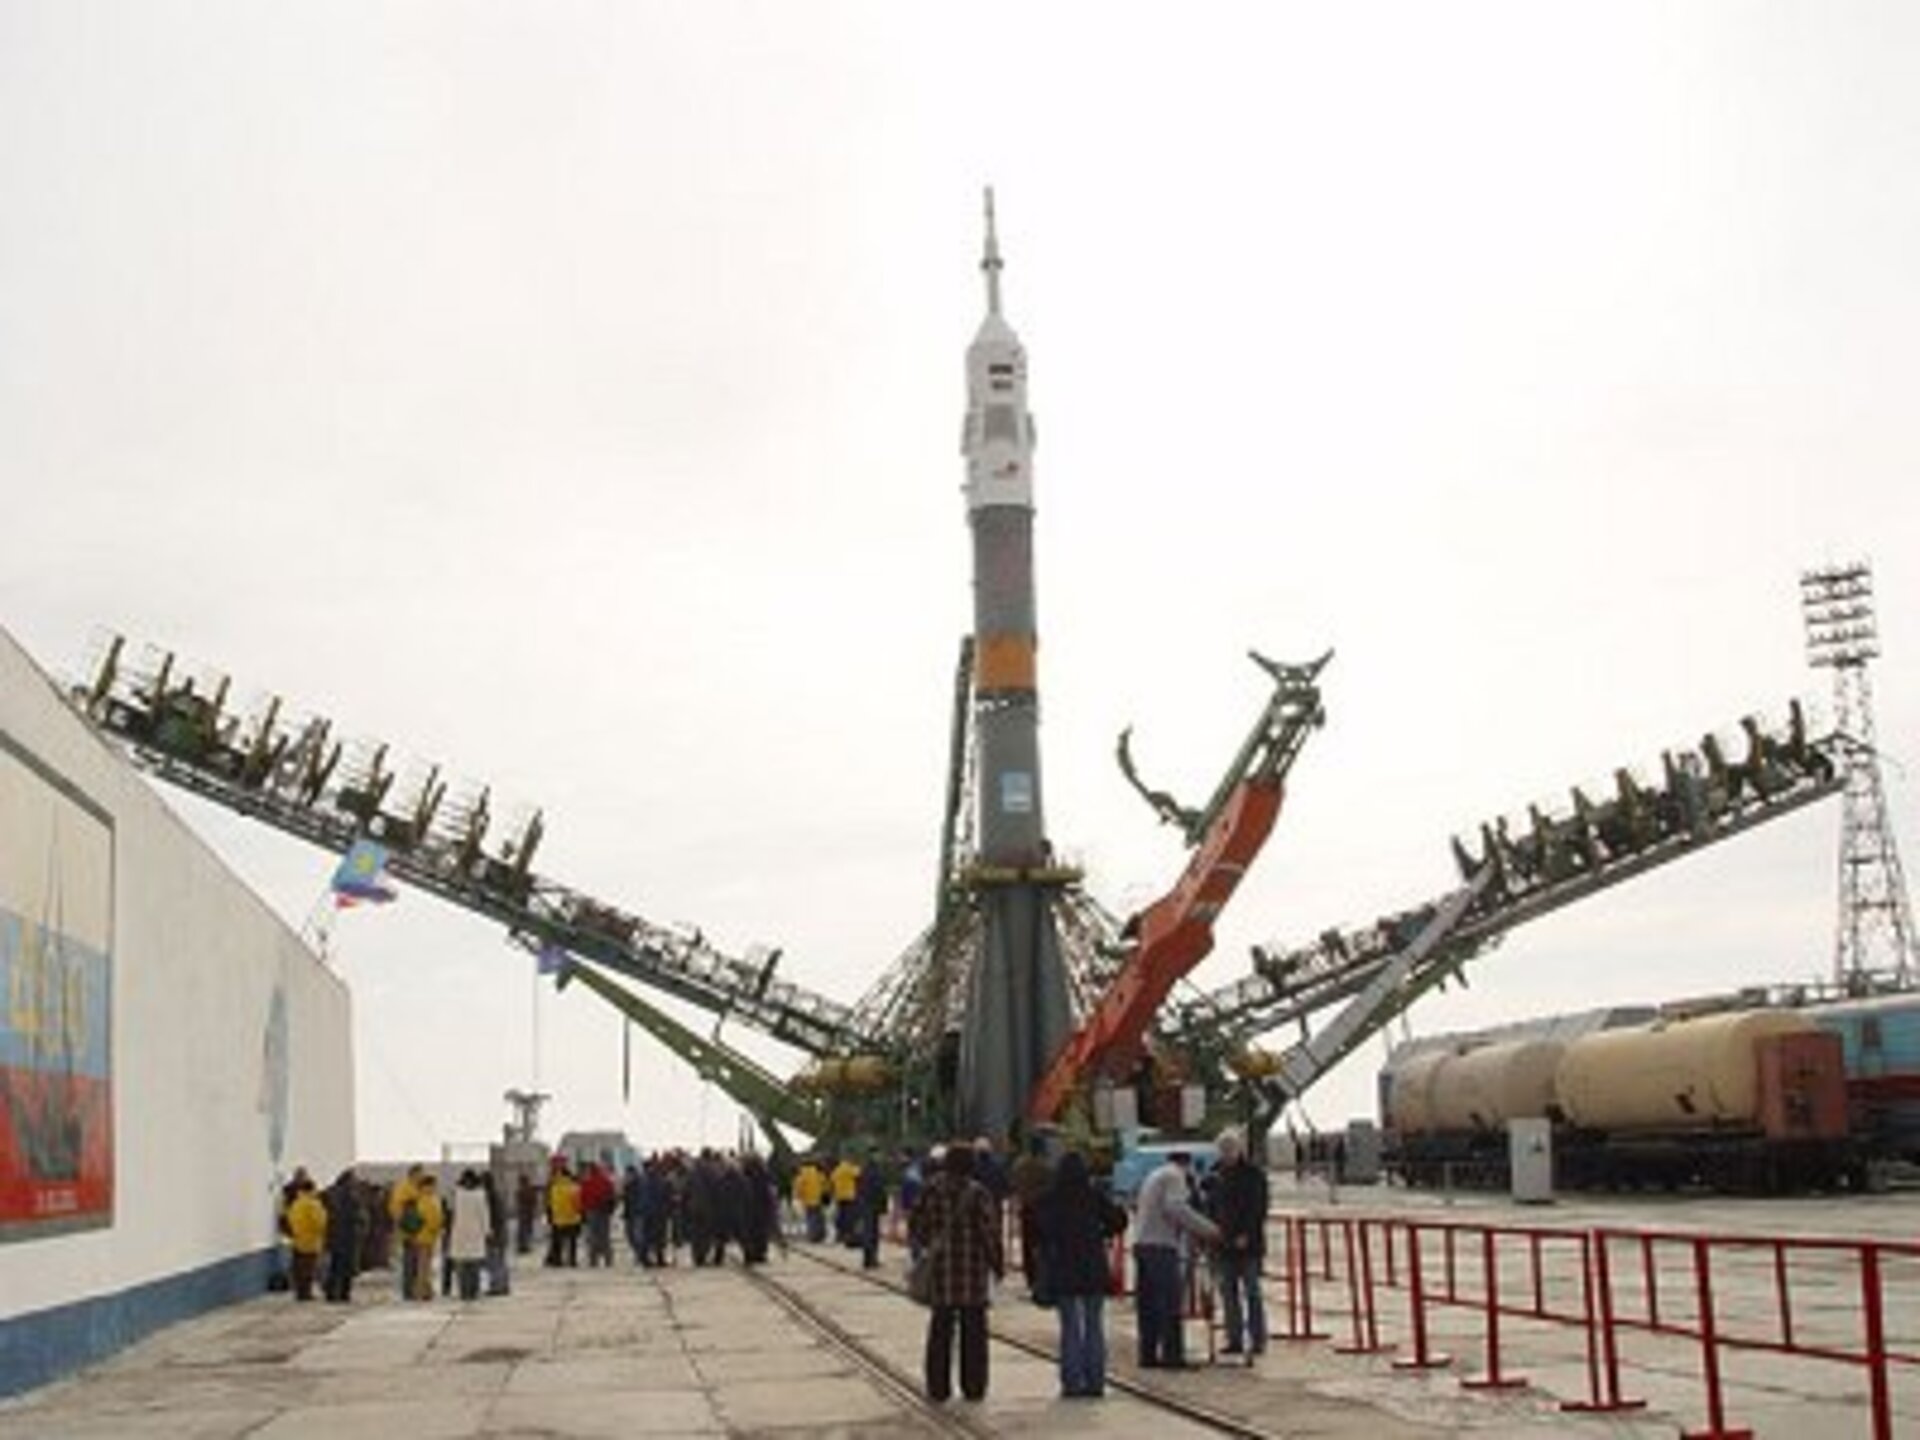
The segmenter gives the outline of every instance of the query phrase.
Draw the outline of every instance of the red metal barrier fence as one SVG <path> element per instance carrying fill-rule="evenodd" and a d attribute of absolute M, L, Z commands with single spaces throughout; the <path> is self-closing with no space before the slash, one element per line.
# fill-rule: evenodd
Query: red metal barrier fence
<path fill-rule="evenodd" d="M 1270 1252 L 1266 1278 L 1282 1288 L 1272 1338 L 1299 1342 L 1331 1338 L 1323 1326 L 1330 1310 L 1344 1310 L 1347 1334 L 1336 1350 L 1362 1355 L 1402 1349 L 1394 1368 L 1424 1372 L 1453 1362 L 1434 1348 L 1428 1322 L 1438 1312 L 1452 1310 L 1477 1318 L 1481 1366 L 1460 1383 L 1469 1388 L 1504 1388 L 1529 1383 L 1512 1371 L 1506 1329 L 1510 1321 L 1577 1332 L 1584 1356 L 1585 1394 L 1561 1399 L 1568 1411 L 1611 1412 L 1640 1408 L 1646 1400 L 1629 1396 L 1622 1378 L 1622 1337 L 1637 1333 L 1696 1346 L 1706 1427 L 1685 1432 L 1689 1440 L 1733 1440 L 1753 1433 L 1729 1423 L 1723 1361 L 1727 1351 L 1771 1353 L 1856 1370 L 1864 1377 L 1868 1433 L 1878 1440 L 1894 1436 L 1891 1370 L 1920 1366 L 1920 1341 L 1896 1342 L 1889 1333 L 1889 1300 L 1920 1314 L 1920 1243 L 1485 1224 L 1435 1220 L 1314 1214 L 1276 1216 L 1279 1242 Z M 1397 1341 L 1382 1340 L 1397 1314 L 1405 1317 Z M 1747 1281 L 1735 1291 L 1717 1282 L 1735 1277 Z"/>

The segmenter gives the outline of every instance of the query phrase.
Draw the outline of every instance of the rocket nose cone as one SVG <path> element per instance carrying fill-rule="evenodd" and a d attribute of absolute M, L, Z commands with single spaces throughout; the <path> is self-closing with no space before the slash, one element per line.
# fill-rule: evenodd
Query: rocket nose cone
<path fill-rule="evenodd" d="M 976 349 L 988 346 L 1018 347 L 1018 337 L 1010 325 L 999 314 L 990 314 L 982 320 L 971 345 Z"/>

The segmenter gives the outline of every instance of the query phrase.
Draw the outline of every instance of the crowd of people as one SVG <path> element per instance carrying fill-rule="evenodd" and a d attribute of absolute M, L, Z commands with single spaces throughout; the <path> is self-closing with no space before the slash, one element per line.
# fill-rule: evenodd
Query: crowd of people
<path fill-rule="evenodd" d="M 371 1270 L 395 1271 L 401 1299 L 425 1300 L 439 1293 L 477 1299 L 484 1279 L 489 1295 L 507 1292 L 503 1207 L 492 1175 L 484 1170 L 464 1168 L 450 1194 L 441 1194 L 437 1176 L 417 1164 L 389 1186 L 363 1179 L 350 1167 L 322 1191 L 304 1168 L 298 1169 L 281 1190 L 280 1229 L 290 1256 L 284 1279 L 298 1301 L 313 1301 L 316 1280 L 327 1302 L 349 1303 L 357 1277 Z"/>
<path fill-rule="evenodd" d="M 805 1159 L 793 1177 L 791 1195 L 809 1241 L 825 1242 L 829 1206 L 838 1243 L 861 1249 L 872 1267 L 889 1202 L 903 1218 L 910 1263 L 923 1266 L 927 1323 L 923 1379 L 928 1397 L 942 1403 L 953 1395 L 956 1354 L 960 1394 L 971 1400 L 983 1399 L 989 1382 L 986 1312 L 1008 1273 L 1005 1236 L 1014 1235 L 1028 1295 L 1057 1313 L 1059 1382 L 1064 1397 L 1097 1398 L 1106 1386 L 1105 1302 L 1114 1289 L 1113 1247 L 1131 1227 L 1138 1362 L 1144 1368 L 1184 1368 L 1183 1279 L 1195 1261 L 1212 1265 L 1220 1290 L 1228 1356 L 1262 1353 L 1268 1337 L 1260 1279 L 1270 1187 L 1238 1130 L 1226 1130 L 1217 1138 L 1218 1161 L 1203 1178 L 1195 1175 L 1191 1152 L 1176 1149 L 1142 1182 L 1130 1216 L 1096 1178 L 1085 1155 L 1071 1149 L 1052 1160 L 1037 1139 L 1009 1164 L 987 1139 L 936 1146 L 923 1157 L 904 1151 L 893 1162 L 892 1202 L 879 1157 Z"/>
<path fill-rule="evenodd" d="M 616 1174 L 612 1165 L 585 1161 L 577 1174 L 566 1158 L 555 1156 L 544 1190 L 523 1174 L 515 1191 L 517 1248 L 522 1254 L 530 1252 L 537 1222 L 544 1218 L 549 1236 L 544 1262 L 549 1267 L 578 1266 L 580 1237 L 585 1234 L 588 1266 L 612 1266 L 616 1220 L 634 1264 L 644 1268 L 666 1266 L 686 1250 L 695 1266 L 722 1265 L 731 1246 L 745 1265 L 763 1264 L 780 1233 L 781 1191 L 770 1164 L 755 1152 L 739 1155 L 703 1149 L 696 1153 L 674 1150 L 658 1152 Z"/>
<path fill-rule="evenodd" d="M 509 1252 L 530 1256 L 544 1227 L 546 1267 L 578 1267 L 584 1235 L 587 1267 L 615 1265 L 615 1233 L 624 1238 L 633 1265 L 649 1269 L 678 1263 L 683 1251 L 696 1267 L 763 1263 L 791 1229 L 811 1245 L 833 1243 L 860 1251 L 864 1267 L 877 1268 L 884 1233 L 904 1239 L 927 1317 L 923 1381 L 930 1400 L 952 1398 L 956 1356 L 960 1395 L 981 1400 L 989 1384 L 987 1312 L 1008 1271 L 1005 1236 L 1014 1235 L 1028 1296 L 1058 1314 L 1060 1393 L 1073 1398 L 1098 1398 L 1106 1386 L 1105 1302 L 1113 1288 L 1113 1250 L 1130 1228 L 1139 1365 L 1145 1368 L 1183 1368 L 1182 1281 L 1192 1263 L 1211 1263 L 1222 1299 L 1227 1354 L 1259 1354 L 1266 1344 L 1261 1278 L 1269 1184 L 1236 1130 L 1218 1136 L 1218 1162 L 1196 1178 L 1190 1152 L 1176 1149 L 1141 1182 L 1130 1216 L 1097 1180 L 1085 1156 L 1071 1149 L 1053 1159 L 1037 1139 L 1008 1164 L 987 1139 L 937 1145 L 926 1153 L 809 1154 L 785 1170 L 754 1153 L 664 1150 L 626 1166 L 554 1156 L 543 1179 L 522 1172 L 508 1202 L 489 1171 L 465 1168 L 445 1195 L 435 1174 L 418 1164 L 386 1187 L 344 1171 L 323 1191 L 300 1169 L 282 1190 L 281 1228 L 291 1254 L 287 1283 L 297 1299 L 348 1302 L 356 1276 L 372 1268 L 396 1270 L 400 1297 L 421 1302 L 439 1293 L 469 1301 L 509 1291 Z"/>

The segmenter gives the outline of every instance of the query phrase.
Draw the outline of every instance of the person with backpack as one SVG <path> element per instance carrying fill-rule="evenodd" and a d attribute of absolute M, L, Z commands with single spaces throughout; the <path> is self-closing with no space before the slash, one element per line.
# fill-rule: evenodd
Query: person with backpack
<path fill-rule="evenodd" d="M 412 1270 L 418 1256 L 409 1242 L 412 1234 L 417 1234 L 421 1222 L 417 1202 L 420 1184 L 425 1172 L 421 1164 L 410 1165 L 404 1176 L 393 1184 L 387 1195 L 386 1212 L 390 1227 L 390 1235 L 399 1252 L 398 1283 L 400 1299 L 412 1299 L 417 1286 Z M 413 1211 L 412 1230 L 408 1229 L 407 1216 L 410 1206 Z"/>
<path fill-rule="evenodd" d="M 436 1177 L 429 1173 L 421 1175 L 412 1197 L 401 1211 L 399 1227 L 406 1250 L 406 1268 L 411 1280 L 408 1298 L 416 1300 L 432 1300 L 434 1293 L 433 1258 L 445 1226 L 445 1209 L 438 1195 Z"/>

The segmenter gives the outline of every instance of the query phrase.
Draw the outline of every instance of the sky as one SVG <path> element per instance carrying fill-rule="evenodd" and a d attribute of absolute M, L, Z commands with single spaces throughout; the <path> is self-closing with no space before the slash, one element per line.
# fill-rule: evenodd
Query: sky
<path fill-rule="evenodd" d="M 954 649 L 971 616 L 959 435 L 964 351 L 982 312 L 980 188 L 997 187 L 1007 314 L 1027 346 L 1038 433 L 1036 549 L 1046 805 L 1055 843 L 1120 914 L 1170 885 L 1184 856 L 1112 763 L 1122 727 L 1152 784 L 1204 799 L 1267 693 L 1247 649 L 1291 660 L 1337 651 L 1323 681 L 1328 719 L 1295 768 L 1284 815 L 1198 979 L 1241 975 L 1253 943 L 1290 943 L 1440 894 L 1454 882 L 1447 837 L 1682 745 L 1831 688 L 1804 664 L 1798 575 L 1829 560 L 1872 559 L 1885 657 L 1873 679 L 1895 834 L 1914 864 L 1920 644 L 1920 442 L 1911 401 L 1920 339 L 1920 11 L 1887 5 L 1134 5 L 0 2 L 0 625 L 63 676 L 111 629 L 181 655 L 545 812 L 544 874 L 733 949 L 779 944 L 791 979 L 852 1001 L 926 925 L 935 883 Z M 497 928 L 414 894 L 340 919 L 330 959 L 353 989 L 359 1149 L 372 1159 L 497 1138 L 509 1086 L 552 1091 L 544 1130 L 620 1126 L 643 1144 L 733 1141 L 737 1109 L 642 1037 L 623 1094 L 619 1021 L 587 993 L 544 994 Z M 1827 803 L 1520 931 L 1409 1020 L 1416 1033 L 1826 973 L 1832 964 L 1839 809 Z M 298 926 L 332 865 L 294 840 L 168 794 L 225 862 Z M 1309 1097 L 1321 1125 L 1369 1109 L 1376 1041 Z M 731 1025 L 722 1035 L 785 1074 L 803 1057 Z"/>

